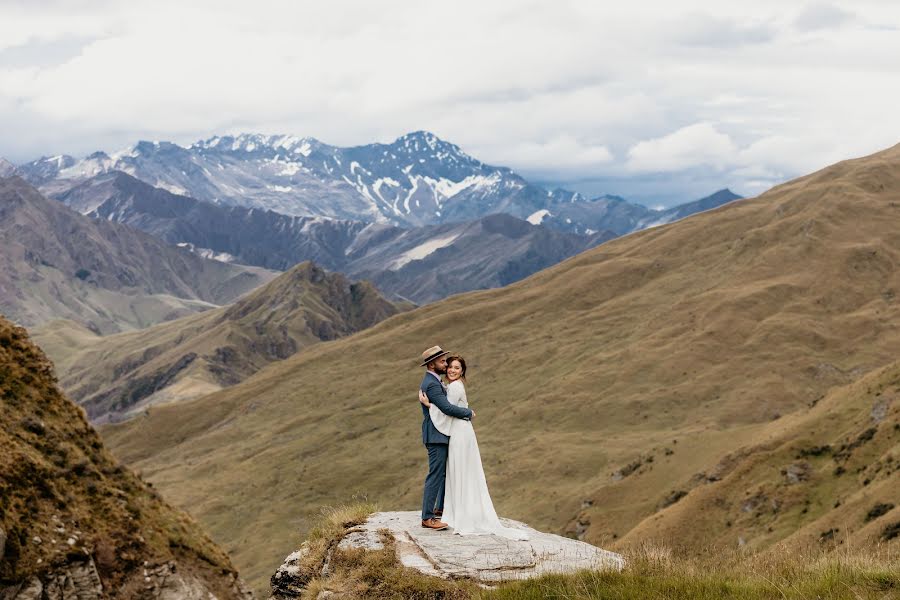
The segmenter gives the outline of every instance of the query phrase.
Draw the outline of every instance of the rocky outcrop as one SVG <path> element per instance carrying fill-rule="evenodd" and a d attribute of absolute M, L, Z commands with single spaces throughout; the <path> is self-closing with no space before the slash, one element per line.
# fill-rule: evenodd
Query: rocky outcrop
<path fill-rule="evenodd" d="M 467 578 L 486 585 L 556 573 L 568 573 L 586 569 L 603 570 L 624 568 L 624 559 L 621 555 L 601 549 L 583 542 L 535 530 L 520 522 L 502 519 L 505 526 L 528 531 L 529 541 L 516 541 L 492 535 L 474 536 L 457 536 L 451 530 L 437 531 L 421 528 L 419 513 L 412 511 L 375 513 L 363 524 L 352 528 L 336 546 L 338 550 L 360 549 L 367 550 L 382 550 L 385 546 L 382 535 L 387 534 L 392 537 L 397 559 L 403 566 L 415 569 L 425 575 L 448 579 Z M 312 574 L 302 567 L 309 548 L 305 546 L 287 557 L 271 579 L 272 594 L 269 600 L 286 600 L 300 598 L 312 578 L 329 576 L 330 555 L 320 570 Z"/>
<path fill-rule="evenodd" d="M 15 327 L 0 316 L 0 475 L 0 600 L 246 600 L 250 598 L 225 552 L 216 546 L 188 516 L 172 508 L 145 482 L 115 461 L 85 418 L 84 412 L 60 393 L 48 358 L 31 343 L 24 328 Z"/>
<path fill-rule="evenodd" d="M 85 561 L 70 562 L 63 567 L 41 577 L 35 576 L 24 582 L 7 588 L 0 587 L 0 599 L 5 600 L 98 600 L 106 598 L 100 578 L 93 560 L 89 559 Z"/>
<path fill-rule="evenodd" d="M 105 600 L 111 596 L 105 592 L 93 560 L 68 563 L 62 568 L 41 576 L 35 576 L 24 582 L 8 587 L 0 586 L 0 600 Z M 219 600 L 207 584 L 194 575 L 179 572 L 175 562 L 171 561 L 155 567 L 145 566 L 141 581 L 133 581 L 118 596 L 144 600 Z M 252 593 L 245 589 L 242 582 L 235 578 L 230 587 L 231 597 L 253 600 Z"/>

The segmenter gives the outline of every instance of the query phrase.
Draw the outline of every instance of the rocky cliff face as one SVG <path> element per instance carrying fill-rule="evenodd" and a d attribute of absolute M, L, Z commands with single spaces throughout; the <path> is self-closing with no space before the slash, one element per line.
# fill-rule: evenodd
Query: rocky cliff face
<path fill-rule="evenodd" d="M 250 597 L 225 553 L 214 544 L 189 517 L 166 504 L 150 486 L 115 461 L 86 420 L 82 410 L 62 396 L 57 387 L 51 364 L 24 331 L 0 317 L 0 538 L 0 600 L 198 599 L 246 599 Z"/>

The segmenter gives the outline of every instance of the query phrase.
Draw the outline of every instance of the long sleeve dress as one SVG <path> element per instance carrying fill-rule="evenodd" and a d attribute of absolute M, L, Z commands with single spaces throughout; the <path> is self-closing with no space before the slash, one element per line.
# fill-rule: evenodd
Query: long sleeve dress
<path fill-rule="evenodd" d="M 493 534 L 511 539 L 528 540 L 528 534 L 522 530 L 503 526 L 496 513 L 489 493 L 474 429 L 470 421 L 449 417 L 432 404 L 430 411 L 432 422 L 440 432 L 450 436 L 445 492 L 444 510 L 442 518 L 458 535 L 480 535 Z M 461 380 L 451 382 L 447 389 L 447 399 L 452 404 L 468 408 L 465 386 Z"/>

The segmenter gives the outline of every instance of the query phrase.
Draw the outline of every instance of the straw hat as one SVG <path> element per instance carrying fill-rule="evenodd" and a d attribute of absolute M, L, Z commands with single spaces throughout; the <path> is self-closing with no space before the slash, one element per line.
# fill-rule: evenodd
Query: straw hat
<path fill-rule="evenodd" d="M 433 346 L 423 352 L 421 356 L 422 362 L 419 366 L 424 366 L 436 359 L 442 356 L 450 354 L 450 352 L 442 350 L 440 346 Z"/>

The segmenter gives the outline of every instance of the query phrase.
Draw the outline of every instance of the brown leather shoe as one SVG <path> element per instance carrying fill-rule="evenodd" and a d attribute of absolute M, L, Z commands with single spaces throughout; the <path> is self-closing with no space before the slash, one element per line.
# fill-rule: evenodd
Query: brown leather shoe
<path fill-rule="evenodd" d="M 432 519 L 422 520 L 422 528 L 428 528 L 434 530 L 443 530 L 448 528 L 447 524 L 440 521 L 436 518 L 430 518 Z"/>

